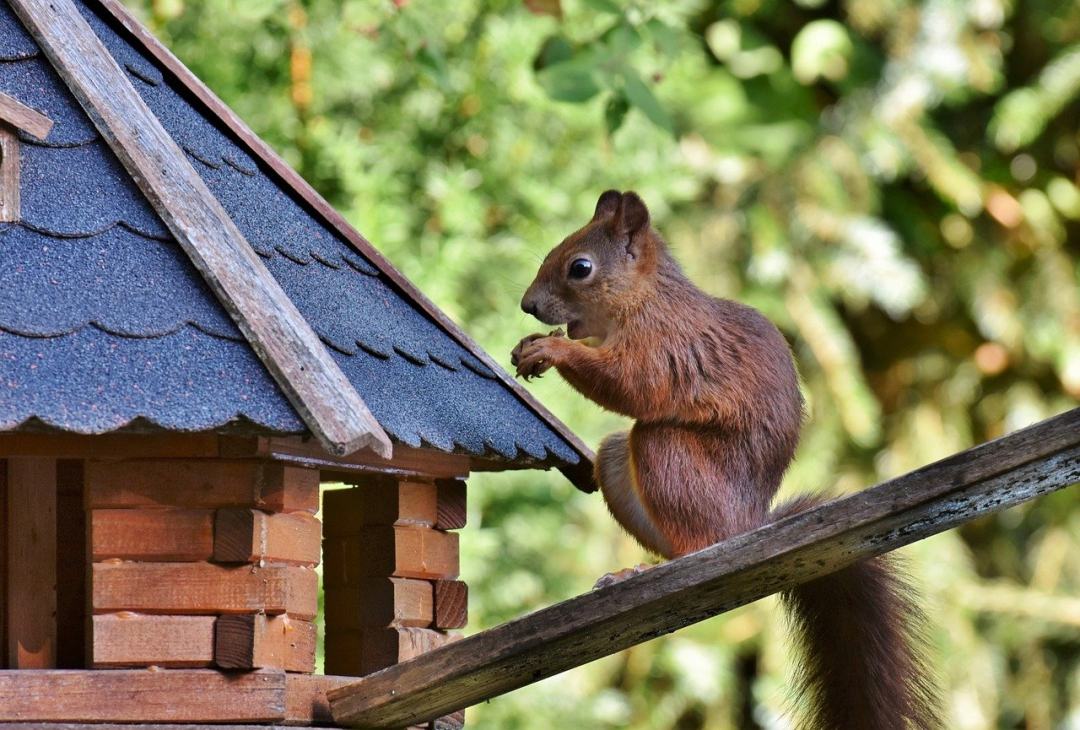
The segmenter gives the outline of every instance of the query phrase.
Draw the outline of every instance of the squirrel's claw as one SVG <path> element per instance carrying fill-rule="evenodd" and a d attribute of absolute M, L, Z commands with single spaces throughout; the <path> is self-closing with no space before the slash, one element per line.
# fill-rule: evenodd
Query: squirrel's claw
<path fill-rule="evenodd" d="M 557 329 L 548 334 L 531 334 L 521 340 L 511 353 L 511 363 L 516 369 L 517 376 L 529 380 L 540 377 L 551 367 L 551 358 L 546 355 L 545 340 L 564 336 L 562 329 Z"/>

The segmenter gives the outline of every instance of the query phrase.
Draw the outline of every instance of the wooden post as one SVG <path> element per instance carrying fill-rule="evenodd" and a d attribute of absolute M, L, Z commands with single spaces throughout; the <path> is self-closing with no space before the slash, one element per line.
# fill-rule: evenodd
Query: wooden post
<path fill-rule="evenodd" d="M 7 650 L 8 666 L 13 669 L 44 669 L 54 667 L 56 662 L 56 581 L 56 519 L 57 473 L 55 460 L 34 458 L 13 458 L 8 460 L 7 476 L 8 502 L 7 529 L 8 551 L 7 586 L 8 607 Z"/>

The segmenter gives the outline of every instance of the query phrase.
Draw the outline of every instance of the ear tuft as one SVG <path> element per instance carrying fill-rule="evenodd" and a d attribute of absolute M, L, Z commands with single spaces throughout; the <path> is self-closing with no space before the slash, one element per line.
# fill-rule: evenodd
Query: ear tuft
<path fill-rule="evenodd" d="M 649 212 L 643 200 L 634 192 L 630 191 L 621 196 L 620 204 L 614 222 L 616 231 L 632 239 L 639 232 L 648 227 L 650 219 Z"/>
<path fill-rule="evenodd" d="M 601 194 L 596 204 L 593 220 L 597 220 L 609 218 L 615 214 L 618 209 L 623 196 L 618 190 L 607 190 Z"/>

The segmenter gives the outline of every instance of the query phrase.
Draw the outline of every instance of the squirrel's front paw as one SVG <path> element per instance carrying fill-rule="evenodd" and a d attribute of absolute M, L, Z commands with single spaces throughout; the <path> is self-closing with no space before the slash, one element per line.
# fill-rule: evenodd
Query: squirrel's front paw
<path fill-rule="evenodd" d="M 564 336 L 562 330 L 555 330 L 546 335 L 540 334 L 533 334 L 523 338 L 511 353 L 511 363 L 515 366 L 518 376 L 527 379 L 540 376 L 554 365 L 554 347 L 553 343 Z"/>

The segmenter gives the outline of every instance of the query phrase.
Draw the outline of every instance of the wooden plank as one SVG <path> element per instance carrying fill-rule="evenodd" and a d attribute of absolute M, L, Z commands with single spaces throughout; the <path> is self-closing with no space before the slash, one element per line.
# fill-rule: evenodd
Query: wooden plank
<path fill-rule="evenodd" d="M 86 462 L 86 508 L 184 507 L 189 508 L 252 507 L 275 512 L 305 511 L 314 514 L 319 508 L 319 474 L 316 470 L 267 461 L 242 460 L 165 460 L 91 461 Z"/>
<path fill-rule="evenodd" d="M 248 615 L 221 616 L 216 621 L 214 655 L 217 666 L 228 669 L 250 669 L 275 668 L 293 672 L 314 672 L 316 644 L 316 628 L 313 622 L 294 619 L 287 615 L 271 616 L 258 614 Z"/>
<path fill-rule="evenodd" d="M 206 509 L 167 509 L 95 509 L 90 512 L 90 541 L 92 560 L 96 562 L 113 558 L 140 561 L 180 561 L 187 562 L 207 560 L 214 554 L 214 512 Z"/>
<path fill-rule="evenodd" d="M 356 681 L 355 676 L 318 675 L 291 673 L 286 675 L 286 714 L 285 725 L 330 725 L 332 720 L 326 695 L 328 690 L 348 685 Z"/>
<path fill-rule="evenodd" d="M 430 629 L 406 627 L 393 627 L 380 629 L 365 629 L 361 631 L 328 631 L 325 658 L 327 671 L 335 674 L 364 676 L 431 651 L 452 641 L 458 637 Z"/>
<path fill-rule="evenodd" d="M 366 525 L 409 525 L 432 527 L 437 520 L 437 492 L 435 484 L 412 481 L 399 481 L 385 478 L 370 478 L 360 481 L 358 486 L 352 488 L 328 490 L 323 495 L 323 513 L 325 525 L 325 535 L 329 537 L 356 535 L 361 533 Z"/>
<path fill-rule="evenodd" d="M 0 222 L 18 222 L 21 217 L 21 155 L 19 138 L 14 130 L 0 125 Z"/>
<path fill-rule="evenodd" d="M 46 456 L 53 458 L 101 459 L 106 458 L 217 458 L 221 456 L 219 442 L 224 437 L 211 433 L 196 434 L 168 433 L 132 434 L 114 433 L 95 435 L 87 435 L 67 433 L 26 433 L 11 432 L 0 434 L 0 457 L 21 456 Z"/>
<path fill-rule="evenodd" d="M 7 522 L 8 560 L 7 576 L 8 624 L 7 666 L 13 669 L 41 669 L 54 667 L 56 659 L 56 523 L 57 476 L 55 460 L 14 458 L 7 461 L 8 518 Z"/>
<path fill-rule="evenodd" d="M 0 722 L 58 722 L 191 723 L 276 722 L 285 719 L 285 675 L 279 671 L 232 673 L 196 669 L 158 670 L 121 670 L 0 671 Z"/>
<path fill-rule="evenodd" d="M 210 616 L 159 616 L 125 612 L 92 616 L 91 665 L 96 668 L 107 668 L 140 666 L 181 667 L 208 667 L 214 664 L 214 633 L 216 617 Z"/>
<path fill-rule="evenodd" d="M 235 725 L 231 724 L 224 726 L 218 724 L 210 725 L 199 724 L 194 726 L 189 722 L 171 722 L 165 726 L 157 722 L 141 722 L 137 725 L 131 725 L 126 722 L 119 724 L 115 722 L 50 722 L 46 725 L 39 722 L 4 722 L 3 730 L 268 730 L 274 726 L 262 725 Z M 349 677 L 351 681 L 356 681 L 356 677 Z"/>
<path fill-rule="evenodd" d="M 450 454 L 432 449 L 413 448 L 396 444 L 392 460 L 383 459 L 368 451 L 360 451 L 344 456 L 329 455 L 314 440 L 297 437 L 246 437 L 222 436 L 221 441 L 221 456 L 227 458 L 264 458 L 316 468 L 334 477 L 326 480 L 353 483 L 357 475 L 391 475 L 401 477 L 444 478 L 463 477 L 469 474 L 472 458 L 461 454 Z"/>
<path fill-rule="evenodd" d="M 83 507 L 83 461 L 74 459 L 57 460 L 57 647 L 56 668 L 80 669 L 86 666 L 87 642 L 87 580 L 88 559 L 87 515 Z"/>
<path fill-rule="evenodd" d="M 158 614 L 182 614 L 203 615 L 265 612 L 273 614 L 286 613 L 300 619 L 312 619 L 316 615 L 318 582 L 313 569 L 295 566 L 256 566 L 228 567 L 205 563 L 154 563 L 110 562 L 93 564 L 92 573 L 92 608 L 95 613 L 113 612 L 126 610 Z"/>
<path fill-rule="evenodd" d="M 441 530 L 452 530 L 465 528 L 467 520 L 467 506 L 466 483 L 461 480 L 437 480 L 437 516 L 435 527 Z"/>
<path fill-rule="evenodd" d="M 983 515 L 1080 481 L 1080 408 L 1045 422 L 959 454 L 857 494 L 824 505 L 659 566 L 607 588 L 596 590 L 484 632 L 330 694 L 332 711 L 339 724 L 390 727 L 425 721 L 618 651 L 841 568 L 857 560 L 881 554 Z"/>
<path fill-rule="evenodd" d="M 127 11 L 118 0 L 101 0 L 101 4 L 132 36 L 157 61 L 199 102 L 239 139 L 240 143 L 279 179 L 369 260 L 411 301 L 421 308 L 440 328 L 491 369 L 496 378 L 557 433 L 582 457 L 580 463 L 559 468 L 570 481 L 585 492 L 597 490 L 593 477 L 594 453 L 586 444 L 497 363 L 473 340 L 404 276 L 310 185 L 261 139 L 199 79 Z"/>
<path fill-rule="evenodd" d="M 433 586 L 430 581 L 402 578 L 383 577 L 361 579 L 354 585 L 327 587 L 324 598 L 326 626 L 344 630 L 358 630 L 363 628 L 414 627 L 422 628 L 431 626 L 434 619 L 434 597 Z"/>
<path fill-rule="evenodd" d="M 183 152 L 141 98 L 126 75 L 70 0 L 12 0 L 10 4 L 115 154 L 227 310 L 303 420 L 331 454 L 346 454 L 366 446 L 385 458 L 392 456 L 392 443 L 318 337 L 265 266 Z"/>
<path fill-rule="evenodd" d="M 23 131 L 39 140 L 44 141 L 53 127 L 53 121 L 43 114 L 12 97 L 0 91 L 0 122 L 4 122 L 19 130 Z"/>
<path fill-rule="evenodd" d="M 468 620 L 468 587 L 466 583 L 461 581 L 437 580 L 434 584 L 434 627 L 443 630 L 464 628 Z"/>
<path fill-rule="evenodd" d="M 358 536 L 328 539 L 324 541 L 324 586 L 331 587 L 354 585 L 363 578 L 392 576 L 425 579 L 455 579 L 459 572 L 459 556 L 458 535 L 425 528 L 409 527 L 368 527 Z"/>
<path fill-rule="evenodd" d="M 318 519 L 308 513 L 287 513 L 269 514 L 257 510 L 228 508 L 217 510 L 213 529 L 213 559 L 217 562 L 271 562 L 313 566 L 319 564 L 321 557 L 321 524 Z"/>

